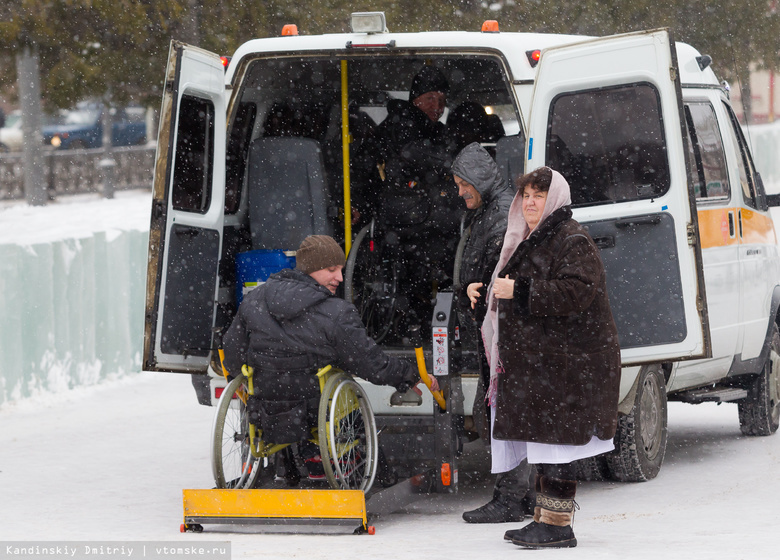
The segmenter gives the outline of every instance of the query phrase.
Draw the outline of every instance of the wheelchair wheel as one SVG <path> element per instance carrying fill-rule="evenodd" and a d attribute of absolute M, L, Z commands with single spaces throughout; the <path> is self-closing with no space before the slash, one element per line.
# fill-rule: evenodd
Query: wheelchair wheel
<path fill-rule="evenodd" d="M 261 459 L 253 457 L 250 449 L 249 426 L 249 416 L 246 403 L 248 397 L 246 377 L 240 376 L 232 380 L 225 389 L 219 400 L 213 426 L 213 436 L 211 454 L 213 476 L 217 488 L 241 489 L 253 487 L 262 469 Z"/>
<path fill-rule="evenodd" d="M 378 461 L 378 444 L 375 420 L 368 398 L 362 387 L 348 375 L 341 373 L 331 377 L 326 384 L 320 401 L 318 423 L 318 436 L 322 463 L 329 483 L 333 489 L 359 489 L 367 492 L 372 486 L 376 473 Z"/>
<path fill-rule="evenodd" d="M 374 235 L 375 221 L 360 230 L 351 248 L 345 268 L 345 299 L 356 306 L 369 335 L 378 343 L 382 342 L 392 330 L 398 295 L 398 265 L 383 257 L 379 245 L 375 243 Z"/>

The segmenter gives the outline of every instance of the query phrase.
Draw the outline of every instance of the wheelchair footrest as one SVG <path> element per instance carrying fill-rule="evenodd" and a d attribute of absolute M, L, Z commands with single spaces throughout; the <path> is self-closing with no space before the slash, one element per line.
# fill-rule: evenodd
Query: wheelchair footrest
<path fill-rule="evenodd" d="M 252 489 L 248 490 L 222 489 L 200 489 L 192 490 L 184 489 L 183 494 L 184 524 L 189 526 L 203 524 L 296 524 L 312 523 L 320 525 L 341 524 L 350 525 L 358 521 L 360 525 L 355 532 L 364 532 L 373 533 L 373 527 L 368 527 L 364 492 L 360 490 L 304 489 Z"/>

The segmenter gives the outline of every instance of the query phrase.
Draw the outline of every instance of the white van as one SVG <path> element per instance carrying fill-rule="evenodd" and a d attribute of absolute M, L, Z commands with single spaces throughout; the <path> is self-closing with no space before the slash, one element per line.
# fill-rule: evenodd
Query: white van
<path fill-rule="evenodd" d="M 666 400 L 737 402 L 742 431 L 750 436 L 775 433 L 780 413 L 777 312 L 780 301 L 780 258 L 764 189 L 723 86 L 716 79 L 708 59 L 686 44 L 675 43 L 666 29 L 603 38 L 500 32 L 488 23 L 481 32 L 389 33 L 382 13 L 354 14 L 352 33 L 304 36 L 288 25 L 283 36 L 249 41 L 236 50 L 226 70 L 219 56 L 182 43 L 172 43 L 166 74 L 156 161 L 147 286 L 144 362 L 145 370 L 190 373 L 201 404 L 212 404 L 224 385 L 216 355 L 221 333 L 229 326 L 245 287 L 238 268 L 247 254 L 259 252 L 283 265 L 306 234 L 331 234 L 357 252 L 374 230 L 364 221 L 352 227 L 350 210 L 344 211 L 344 193 L 358 193 L 361 185 L 351 183 L 343 158 L 361 138 L 345 123 L 366 122 L 369 130 L 384 119 L 388 99 L 407 97 L 412 78 L 424 65 L 435 65 L 451 85 L 444 123 L 460 103 L 479 103 L 495 125 L 485 141 L 510 182 L 525 170 L 548 164 L 562 173 L 572 186 L 574 217 L 587 227 L 600 248 L 607 270 L 611 304 L 619 330 L 623 365 L 619 428 L 614 452 L 582 463 L 582 476 L 642 481 L 656 476 L 666 451 Z M 390 455 L 424 456 L 434 446 L 430 426 L 434 408 L 430 395 L 415 403 L 388 388 L 370 387 L 371 400 Z M 433 329 L 449 341 L 448 367 L 434 371 L 449 380 L 454 413 L 462 418 L 457 437 L 467 437 L 476 385 L 474 349 L 457 338 L 444 288 L 437 301 Z M 273 116 L 282 104 L 298 121 L 283 136 L 274 130 Z M 383 339 L 385 350 L 404 356 L 413 352 L 404 339 Z M 394 278 L 381 278 L 370 286 L 390 292 Z M 347 296 L 358 299 L 366 294 L 353 286 Z M 353 259 L 352 274 L 361 277 L 360 260 Z M 386 311 L 392 311 L 392 299 L 382 296 Z M 388 249 L 382 259 L 394 260 Z M 430 360 L 430 336 L 425 347 Z"/>

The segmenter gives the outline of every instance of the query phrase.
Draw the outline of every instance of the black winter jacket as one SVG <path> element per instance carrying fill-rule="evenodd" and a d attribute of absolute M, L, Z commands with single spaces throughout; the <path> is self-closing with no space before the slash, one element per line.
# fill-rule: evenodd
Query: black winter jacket
<path fill-rule="evenodd" d="M 507 224 L 508 212 L 514 196 L 514 189 L 507 185 L 494 160 L 485 149 L 475 142 L 465 147 L 458 155 L 451 168 L 452 173 L 473 185 L 482 197 L 482 206 L 468 213 L 467 222 L 470 232 L 464 248 L 460 273 L 460 287 L 459 299 L 463 309 L 470 308 L 470 303 L 465 291 L 470 283 L 483 282 L 483 295 L 473 314 L 479 327 L 486 313 L 484 290 L 490 282 L 492 274 L 499 259 Z"/>
<path fill-rule="evenodd" d="M 319 397 L 319 386 L 315 374 L 317 369 L 329 364 L 375 384 L 390 385 L 404 392 L 420 379 L 416 368 L 409 363 L 386 355 L 367 334 L 355 306 L 332 294 L 308 275 L 296 270 L 285 269 L 269 277 L 268 281 L 251 292 L 245 297 L 223 341 L 226 368 L 231 376 L 239 375 L 244 363 L 256 369 L 254 373 L 276 381 L 258 383 L 262 398 L 270 400 L 285 400 Z"/>

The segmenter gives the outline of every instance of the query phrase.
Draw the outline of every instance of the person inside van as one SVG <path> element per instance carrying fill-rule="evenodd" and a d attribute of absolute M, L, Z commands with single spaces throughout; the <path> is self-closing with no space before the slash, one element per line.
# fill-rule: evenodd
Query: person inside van
<path fill-rule="evenodd" d="M 369 337 L 354 305 L 335 295 L 342 278 L 345 254 L 334 238 L 323 235 L 310 235 L 303 240 L 297 252 L 295 269 L 284 269 L 270 276 L 268 281 L 247 294 L 223 339 L 224 364 L 230 378 L 240 375 L 244 363 L 253 369 L 258 402 L 268 414 L 260 416 L 263 432 L 273 443 L 301 443 L 303 457 L 311 478 L 319 478 L 324 475 L 316 446 L 306 445 L 312 425 L 316 427 L 320 389 L 316 371 L 328 364 L 378 385 L 390 385 L 402 393 L 420 382 L 418 369 L 408 362 L 387 354 Z M 297 419 L 305 416 L 306 422 L 280 422 L 272 420 L 273 416 Z M 433 378 L 433 389 L 438 391 L 438 385 Z"/>
<path fill-rule="evenodd" d="M 453 267 L 462 207 L 453 188 L 448 170 L 452 154 L 447 143 L 445 125 L 439 120 L 444 113 L 449 85 L 443 73 L 434 66 L 425 66 L 413 77 L 408 100 L 392 99 L 387 104 L 388 115 L 376 128 L 378 183 L 375 189 L 379 206 L 377 214 L 383 228 L 397 236 L 399 250 L 406 273 L 402 286 L 405 304 L 398 306 L 405 326 L 425 325 L 430 321 L 432 290 L 435 282 L 440 288 L 452 282 L 451 273 Z"/>
<path fill-rule="evenodd" d="M 447 137 L 453 152 L 458 153 L 464 148 L 473 142 L 484 143 L 493 143 L 504 136 L 504 130 L 500 119 L 495 115 L 488 115 L 484 108 L 481 104 L 466 100 L 450 112 L 447 119 Z M 487 147 L 488 153 L 495 159 L 495 147 Z"/>

